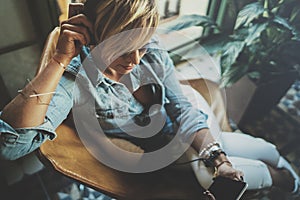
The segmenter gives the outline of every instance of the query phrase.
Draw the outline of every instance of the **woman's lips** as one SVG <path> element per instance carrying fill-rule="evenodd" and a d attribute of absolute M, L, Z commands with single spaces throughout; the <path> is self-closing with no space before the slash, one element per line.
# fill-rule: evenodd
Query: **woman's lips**
<path fill-rule="evenodd" d="M 121 65 L 124 69 L 129 70 L 133 69 L 135 67 L 133 66 L 125 66 Z"/>

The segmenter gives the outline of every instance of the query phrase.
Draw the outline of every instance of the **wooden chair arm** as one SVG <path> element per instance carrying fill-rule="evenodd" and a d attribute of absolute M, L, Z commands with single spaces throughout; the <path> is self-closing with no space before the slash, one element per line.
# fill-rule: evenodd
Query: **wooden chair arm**
<path fill-rule="evenodd" d="M 173 199 L 183 199 L 198 200 L 202 195 L 203 190 L 196 179 L 190 166 L 188 165 L 188 169 L 183 170 L 176 167 L 168 167 L 154 172 L 139 174 L 121 172 L 108 167 L 101 163 L 90 154 L 80 140 L 73 128 L 71 128 L 64 124 L 61 124 L 57 130 L 57 138 L 53 141 L 47 141 L 39 148 L 39 155 L 42 161 L 47 162 L 59 172 L 65 175 L 91 187 L 112 197 L 120 199 Z"/>

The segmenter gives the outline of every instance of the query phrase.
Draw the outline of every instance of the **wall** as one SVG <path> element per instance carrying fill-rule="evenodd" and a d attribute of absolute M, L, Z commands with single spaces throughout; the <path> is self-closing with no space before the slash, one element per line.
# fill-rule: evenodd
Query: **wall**
<path fill-rule="evenodd" d="M 20 89 L 24 86 L 26 78 L 32 78 L 35 69 L 37 65 L 40 54 L 39 47 L 38 45 L 34 44 L 36 38 L 35 29 L 33 25 L 29 11 L 27 8 L 26 1 L 12 0 L 2 0 L 2 4 L 0 8 L 0 24 L 1 28 L 0 41 L 0 45 L 1 49 L 9 49 L 13 50 L 0 55 L 0 73 L 9 92 L 11 97 L 16 95 L 18 89 Z M 19 44 L 21 48 L 14 50 Z"/>
<path fill-rule="evenodd" d="M 0 24 L 1 28 L 0 41 L 0 74 L 2 77 L 11 97 L 14 97 L 17 93 L 17 89 L 22 89 L 25 84 L 27 79 L 32 79 L 38 64 L 43 44 L 48 34 L 53 28 L 54 26 L 58 25 L 58 10 L 56 6 L 56 0 L 2 0 L 0 10 Z"/>

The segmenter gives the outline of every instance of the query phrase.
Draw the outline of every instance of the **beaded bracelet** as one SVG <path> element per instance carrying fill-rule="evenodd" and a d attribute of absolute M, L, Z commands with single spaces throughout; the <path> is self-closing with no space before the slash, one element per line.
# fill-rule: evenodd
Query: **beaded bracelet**
<path fill-rule="evenodd" d="M 213 151 L 208 158 L 203 160 L 204 163 L 206 167 L 214 167 L 214 163 L 215 159 L 221 155 L 222 154 L 224 154 L 226 157 L 226 154 L 223 150 L 219 149 L 220 150 Z"/>
<path fill-rule="evenodd" d="M 198 155 L 199 155 L 200 158 L 204 158 L 208 156 L 210 152 L 210 149 L 214 146 L 216 146 L 220 148 L 220 144 L 219 143 L 215 141 L 216 142 L 209 143 L 206 147 L 201 150 L 203 151 L 200 151 Z"/>

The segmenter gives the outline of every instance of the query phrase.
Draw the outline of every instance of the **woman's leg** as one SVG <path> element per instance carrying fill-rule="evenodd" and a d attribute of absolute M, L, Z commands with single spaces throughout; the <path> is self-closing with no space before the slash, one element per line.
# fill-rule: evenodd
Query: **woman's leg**
<path fill-rule="evenodd" d="M 248 190 L 252 190 L 266 188 L 270 187 L 274 184 L 273 181 L 272 175 L 269 170 L 267 165 L 263 162 L 259 160 L 257 160 L 246 158 L 236 157 L 232 157 L 228 156 L 229 159 L 233 165 L 233 167 L 244 172 L 244 180 L 248 185 Z"/>
<path fill-rule="evenodd" d="M 224 150 L 228 155 L 229 156 L 239 157 L 257 160 L 260 160 L 264 162 L 273 167 L 277 167 L 278 162 L 280 157 L 280 155 L 277 149 L 276 150 L 276 146 L 260 138 L 256 138 L 246 134 L 241 133 L 223 132 L 220 136 L 220 141 Z"/>
<path fill-rule="evenodd" d="M 230 156 L 246 158 L 251 159 L 258 160 L 262 161 L 267 164 L 270 174 L 273 180 L 273 184 L 282 188 L 288 191 L 296 192 L 298 188 L 299 178 L 297 174 L 288 162 L 282 157 L 280 155 L 276 147 L 272 144 L 260 138 L 256 138 L 246 134 L 240 133 L 235 133 L 223 132 L 220 137 L 220 142 L 222 143 L 224 151 Z"/>
<path fill-rule="evenodd" d="M 266 188 L 272 186 L 272 185 L 280 188 L 288 192 L 289 192 L 293 191 L 294 187 L 294 179 L 291 175 L 288 170 L 284 169 L 280 169 L 272 167 L 263 162 L 259 160 L 255 160 L 237 157 L 229 157 L 230 160 L 235 168 L 240 170 L 244 172 L 244 179 L 248 184 L 248 189 L 259 189 Z"/>

